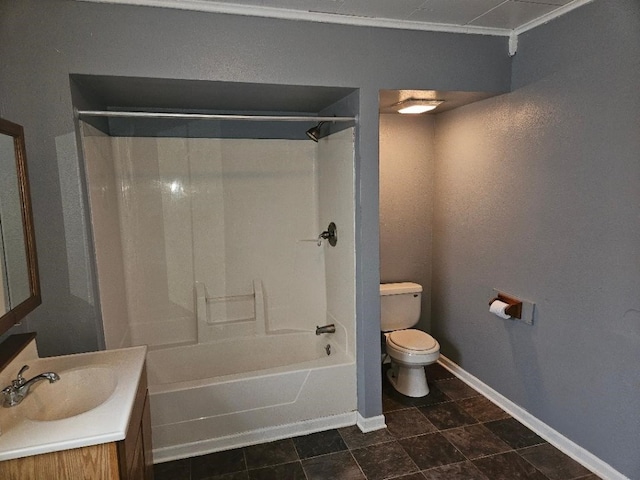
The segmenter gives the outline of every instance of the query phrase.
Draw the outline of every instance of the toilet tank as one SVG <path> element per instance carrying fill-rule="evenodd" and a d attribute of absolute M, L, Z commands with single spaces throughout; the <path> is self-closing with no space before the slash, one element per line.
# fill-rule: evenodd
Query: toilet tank
<path fill-rule="evenodd" d="M 403 282 L 401 283 L 394 283 L 380 284 L 381 308 L 381 330 L 385 332 L 409 328 L 417 324 L 420 318 L 422 285 L 410 282 Z"/>

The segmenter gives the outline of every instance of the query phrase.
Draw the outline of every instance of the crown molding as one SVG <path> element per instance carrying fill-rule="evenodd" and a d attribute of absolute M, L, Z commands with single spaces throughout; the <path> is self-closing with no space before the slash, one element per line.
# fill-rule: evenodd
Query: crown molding
<path fill-rule="evenodd" d="M 593 2 L 595 0 L 575 0 L 550 12 L 534 20 L 524 24 L 514 29 L 513 31 L 515 35 L 519 35 L 530 30 L 546 23 L 569 12 L 586 4 Z"/>
<path fill-rule="evenodd" d="M 513 30 L 467 25 L 463 26 L 444 24 L 367 17 L 277 8 L 249 5 L 235 4 L 204 0 L 76 0 L 87 2 L 156 7 L 239 15 L 325 23 L 410 30 L 501 36 L 508 37 Z"/>
<path fill-rule="evenodd" d="M 534 20 L 513 29 L 494 28 L 469 25 L 456 25 L 381 18 L 363 17 L 359 16 L 268 7 L 253 5 L 233 4 L 222 1 L 198 0 L 75 0 L 85 2 L 167 8 L 194 11 L 280 19 L 349 25 L 409 30 L 496 36 L 509 37 L 509 55 L 514 56 L 517 50 L 517 37 L 521 34 L 548 22 L 586 4 L 595 0 L 575 0 L 548 13 Z"/>

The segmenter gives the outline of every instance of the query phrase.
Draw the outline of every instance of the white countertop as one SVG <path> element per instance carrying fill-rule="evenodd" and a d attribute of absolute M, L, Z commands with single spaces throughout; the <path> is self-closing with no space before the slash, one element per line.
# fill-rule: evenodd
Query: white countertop
<path fill-rule="evenodd" d="M 4 388 L 17 374 L 22 365 L 28 364 L 30 368 L 23 376 L 29 379 L 41 373 L 52 371 L 60 375 L 61 380 L 51 385 L 45 380 L 35 385 L 22 403 L 14 407 L 6 408 L 0 407 L 0 461 L 63 450 L 123 440 L 125 436 L 146 356 L 146 346 L 54 357 L 34 358 L 35 347 L 15 358 L 11 363 L 0 375 L 0 389 Z M 28 403 L 29 395 L 35 394 L 49 402 L 56 402 L 56 395 L 46 395 L 47 387 L 58 387 L 64 385 L 65 371 L 79 370 L 86 367 L 96 367 L 112 369 L 116 379 L 115 389 L 105 402 L 90 410 L 68 418 L 48 421 L 35 421 L 27 418 L 28 409 L 33 407 Z M 93 378 L 80 388 L 91 389 L 94 381 L 97 389 L 101 378 Z"/>

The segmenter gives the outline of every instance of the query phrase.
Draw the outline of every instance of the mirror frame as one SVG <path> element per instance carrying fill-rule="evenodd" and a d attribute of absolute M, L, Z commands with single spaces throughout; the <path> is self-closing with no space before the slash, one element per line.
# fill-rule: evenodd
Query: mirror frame
<path fill-rule="evenodd" d="M 0 134 L 5 134 L 13 137 L 16 166 L 21 205 L 21 212 L 24 236 L 30 296 L 0 317 L 0 336 L 20 321 L 28 314 L 41 304 L 41 297 L 33 222 L 26 156 L 26 151 L 23 127 L 7 120 L 0 118 Z"/>

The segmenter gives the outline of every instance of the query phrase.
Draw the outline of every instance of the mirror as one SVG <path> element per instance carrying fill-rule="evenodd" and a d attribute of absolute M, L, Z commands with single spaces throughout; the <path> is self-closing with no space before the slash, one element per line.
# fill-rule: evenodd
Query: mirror
<path fill-rule="evenodd" d="M 0 118 L 0 193 L 0 334 L 4 333 L 38 306 L 41 302 L 34 234 L 29 189 L 23 128 L 19 125 Z"/>

